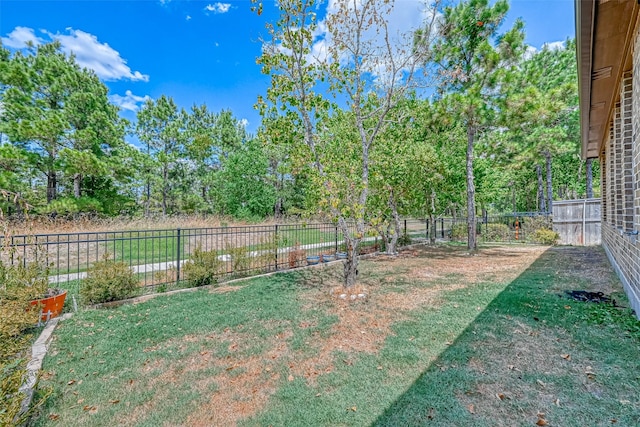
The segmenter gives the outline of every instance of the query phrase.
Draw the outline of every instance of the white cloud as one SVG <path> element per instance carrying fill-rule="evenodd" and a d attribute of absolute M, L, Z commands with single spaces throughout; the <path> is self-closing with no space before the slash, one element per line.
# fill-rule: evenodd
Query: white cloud
<path fill-rule="evenodd" d="M 33 29 L 30 28 L 17 26 L 14 30 L 7 35 L 7 37 L 1 37 L 2 43 L 6 47 L 17 49 L 21 49 L 26 47 L 28 41 L 32 42 L 35 45 L 41 44 L 43 40 L 36 36 Z"/>
<path fill-rule="evenodd" d="M 149 76 L 138 71 L 132 71 L 120 54 L 106 43 L 100 43 L 96 36 L 77 29 L 68 28 L 69 34 L 54 34 L 48 33 L 51 38 L 60 41 L 62 49 L 65 53 L 73 53 L 79 65 L 94 70 L 99 77 L 105 80 L 117 80 L 124 79 L 136 81 L 149 81 Z"/>
<path fill-rule="evenodd" d="M 531 59 L 538 51 L 538 49 L 533 46 L 529 45 L 527 45 L 524 55 L 523 55 L 525 60 Z"/>
<path fill-rule="evenodd" d="M 224 3 L 218 2 L 216 3 L 207 5 L 204 10 L 218 14 L 220 14 L 227 13 L 230 9 L 232 4 L 228 3 Z"/>
<path fill-rule="evenodd" d="M 139 105 L 152 98 L 147 95 L 143 96 L 139 96 L 135 95 L 129 90 L 127 90 L 124 96 L 116 94 L 108 96 L 113 103 L 121 108 L 121 109 L 135 112 L 139 109 Z"/>
<path fill-rule="evenodd" d="M 248 126 L 249 122 L 246 118 L 245 118 L 238 120 L 238 124 L 245 128 Z"/>
<path fill-rule="evenodd" d="M 189 15 L 187 15 L 186 18 L 187 21 L 191 20 L 193 18 Z"/>
<path fill-rule="evenodd" d="M 564 50 L 565 48 L 565 42 L 563 41 L 556 41 L 554 42 L 548 42 L 544 44 L 542 48 L 546 48 L 553 51 L 558 50 Z"/>

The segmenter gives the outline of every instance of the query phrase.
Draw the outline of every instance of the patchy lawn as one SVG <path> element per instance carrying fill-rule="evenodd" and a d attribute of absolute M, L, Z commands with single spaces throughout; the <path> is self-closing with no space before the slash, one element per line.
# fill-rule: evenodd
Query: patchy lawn
<path fill-rule="evenodd" d="M 527 246 L 485 247 L 472 257 L 461 247 L 438 246 L 407 249 L 397 258 L 379 257 L 361 261 L 360 292 L 368 294 L 366 301 L 344 302 L 329 293 L 339 285 L 340 264 L 249 280 L 242 285 L 163 297 L 115 309 L 83 311 L 60 325 L 45 363 L 42 386 L 53 388 L 53 396 L 34 424 L 68 426 L 107 425 L 186 425 L 190 426 L 235 425 L 433 425 L 504 426 L 527 425 L 640 425 L 638 357 L 640 353 L 640 326 L 625 309 L 573 301 L 557 295 L 573 288 L 611 293 L 621 306 L 627 302 L 600 248 L 550 248 Z"/>

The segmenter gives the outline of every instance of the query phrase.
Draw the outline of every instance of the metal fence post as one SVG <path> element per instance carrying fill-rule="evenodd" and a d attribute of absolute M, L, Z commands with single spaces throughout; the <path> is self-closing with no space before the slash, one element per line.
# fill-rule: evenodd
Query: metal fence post
<path fill-rule="evenodd" d="M 275 242 L 275 269 L 277 272 L 278 268 L 278 251 L 279 247 L 278 238 L 278 224 L 276 224 L 275 227 L 275 238 L 274 236 Z"/>
<path fill-rule="evenodd" d="M 441 235 L 444 240 L 445 235 L 444 230 L 444 218 L 441 218 Z"/>
<path fill-rule="evenodd" d="M 338 250 L 338 227 L 336 224 L 335 229 L 335 251 L 337 254 Z"/>
<path fill-rule="evenodd" d="M 177 246 L 176 250 L 177 256 L 177 263 L 176 268 L 177 272 L 176 277 L 176 285 L 178 285 L 180 280 L 180 276 L 181 260 L 180 261 L 181 255 L 181 229 L 177 227 Z"/>
<path fill-rule="evenodd" d="M 406 241 L 407 233 L 407 221 L 405 218 L 404 223 L 404 237 Z"/>
<path fill-rule="evenodd" d="M 428 219 L 425 219 L 426 228 L 425 233 L 426 231 L 425 238 L 428 239 L 429 239 L 429 231 L 430 219 L 426 218 Z"/>

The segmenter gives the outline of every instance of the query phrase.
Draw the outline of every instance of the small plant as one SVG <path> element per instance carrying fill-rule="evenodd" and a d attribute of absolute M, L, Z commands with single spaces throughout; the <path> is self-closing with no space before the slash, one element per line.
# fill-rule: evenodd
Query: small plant
<path fill-rule="evenodd" d="M 306 258 L 306 251 L 301 249 L 300 248 L 300 242 L 296 242 L 294 249 L 288 253 L 289 263 L 289 268 L 294 268 L 299 267 L 304 265 Z"/>
<path fill-rule="evenodd" d="M 556 245 L 560 237 L 558 233 L 552 230 L 544 229 L 539 229 L 534 232 L 533 236 L 533 240 L 538 243 L 545 245 Z"/>
<path fill-rule="evenodd" d="M 500 223 L 490 223 L 483 226 L 482 232 L 484 233 L 483 237 L 485 241 L 492 242 L 509 241 L 511 232 L 508 225 Z"/>
<path fill-rule="evenodd" d="M 398 239 L 397 246 L 400 247 L 411 245 L 412 241 L 408 234 L 402 234 Z"/>
<path fill-rule="evenodd" d="M 217 283 L 218 279 L 223 272 L 224 264 L 219 258 L 217 251 L 203 251 L 200 245 L 194 251 L 190 260 L 183 265 L 184 276 L 188 281 L 190 286 L 195 287 L 205 286 Z"/>
<path fill-rule="evenodd" d="M 461 240 L 466 239 L 468 234 L 467 225 L 466 223 L 457 223 L 452 225 L 450 233 L 450 238 L 453 240 Z"/>
<path fill-rule="evenodd" d="M 32 307 L 31 302 L 45 294 L 48 286 L 48 269 L 41 252 L 41 248 L 36 247 L 23 258 L 15 256 L 15 248 L 11 245 L 9 224 L 0 209 L 0 301 L 0 425 L 21 425 L 27 417 L 28 413 L 21 413 L 21 405 L 25 395 L 18 390 L 24 378 L 30 352 L 29 346 L 33 336 L 33 328 L 37 323 L 40 316 L 38 307 Z M 17 194 L 0 190 L 1 197 L 21 206 L 24 211 L 28 211 L 29 206 L 21 200 Z M 47 396 L 43 396 L 34 405 L 42 404 Z"/>
<path fill-rule="evenodd" d="M 95 263 L 87 272 L 87 276 L 80 290 L 80 294 L 84 302 L 90 304 L 102 303 L 124 299 L 133 296 L 138 288 L 138 281 L 130 267 L 125 262 L 112 260 L 108 254 L 105 254 L 102 260 Z"/>
<path fill-rule="evenodd" d="M 226 250 L 231 259 L 231 271 L 237 275 L 245 274 L 250 267 L 249 247 L 243 246 L 235 246 L 227 244 Z"/>

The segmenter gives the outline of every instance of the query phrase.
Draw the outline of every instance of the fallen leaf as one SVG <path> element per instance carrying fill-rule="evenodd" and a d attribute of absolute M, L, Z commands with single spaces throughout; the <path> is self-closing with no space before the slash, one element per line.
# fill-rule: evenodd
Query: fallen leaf
<path fill-rule="evenodd" d="M 562 354 L 561 357 L 567 360 L 571 360 L 571 358 L 570 354 Z"/>
<path fill-rule="evenodd" d="M 504 400 L 505 399 L 505 395 L 502 393 L 497 393 L 496 395 L 500 400 Z"/>
<path fill-rule="evenodd" d="M 118 399 L 113 399 L 108 401 L 111 402 L 109 403 L 116 404 L 120 402 L 120 400 Z"/>
<path fill-rule="evenodd" d="M 571 309 L 571 306 L 567 305 L 565 305 L 564 308 L 568 310 Z"/>
<path fill-rule="evenodd" d="M 541 426 L 547 426 L 548 424 L 549 423 L 545 420 L 541 418 L 536 422 L 536 425 Z"/>
<path fill-rule="evenodd" d="M 612 419 L 610 420 L 612 424 L 613 424 L 617 423 L 617 419 Z"/>
<path fill-rule="evenodd" d="M 537 380 L 537 382 L 541 387 L 545 388 L 546 386 L 546 385 L 543 381 L 539 380 Z"/>
<path fill-rule="evenodd" d="M 555 405 L 559 407 L 560 406 L 560 402 L 559 399 L 556 399 L 554 403 L 555 403 Z"/>
<path fill-rule="evenodd" d="M 83 398 L 79 399 L 78 398 L 77 404 L 79 404 L 83 403 L 85 399 Z"/>
<path fill-rule="evenodd" d="M 294 381 L 294 377 L 291 373 L 288 377 L 288 381 Z"/>
<path fill-rule="evenodd" d="M 469 412 L 469 413 L 474 414 L 475 414 L 475 412 L 474 405 L 469 405 L 467 408 Z"/>
<path fill-rule="evenodd" d="M 55 420 L 54 421 L 59 419 L 59 414 L 52 413 L 47 417 L 51 420 Z"/>
<path fill-rule="evenodd" d="M 382 366 L 378 366 L 377 369 L 377 370 L 381 370 L 384 368 Z"/>
<path fill-rule="evenodd" d="M 320 397 L 321 395 L 321 393 L 318 393 L 314 396 L 316 397 Z"/>
<path fill-rule="evenodd" d="M 355 406 L 352 407 L 348 409 L 352 410 L 351 411 L 355 412 L 357 411 L 357 407 Z"/>

